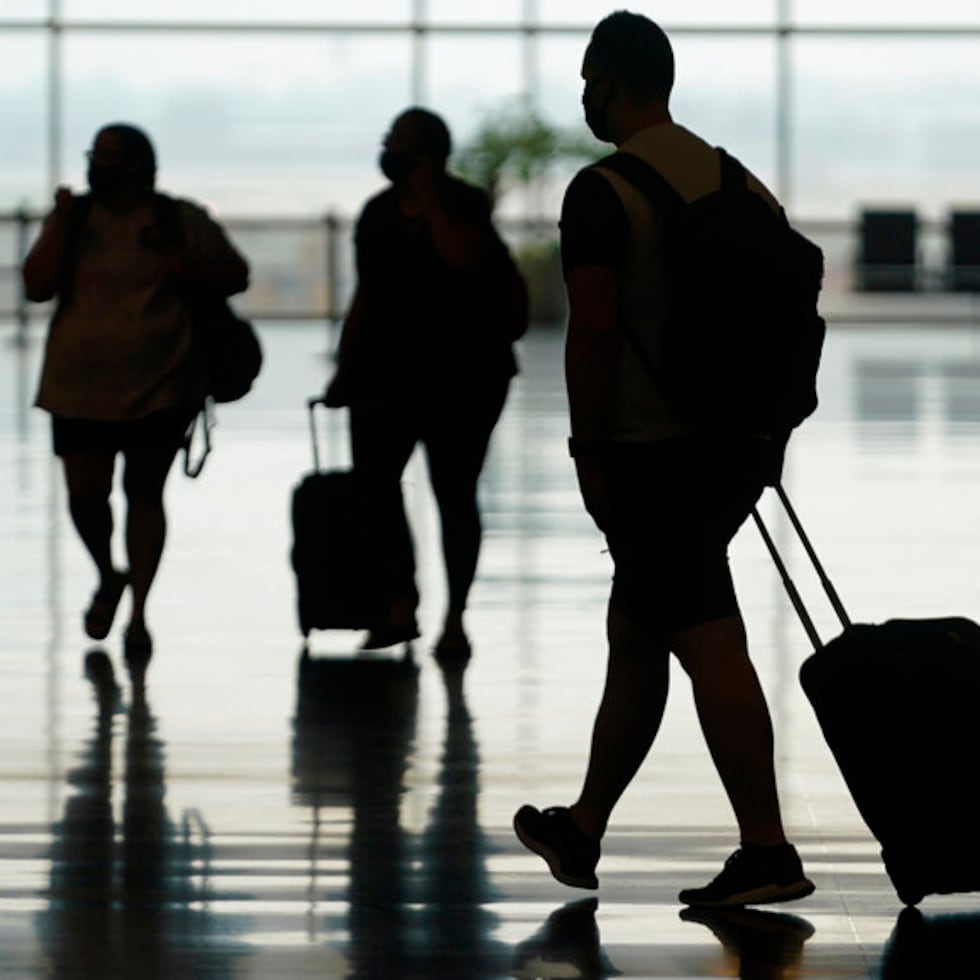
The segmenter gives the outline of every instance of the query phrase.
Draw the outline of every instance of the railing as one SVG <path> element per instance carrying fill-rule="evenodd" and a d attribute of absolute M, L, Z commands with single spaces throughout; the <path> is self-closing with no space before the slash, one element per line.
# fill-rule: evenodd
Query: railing
<path fill-rule="evenodd" d="M 311 319 L 337 319 L 346 305 L 351 282 L 350 232 L 351 220 L 332 214 L 314 218 L 241 218 L 224 223 L 236 245 L 250 261 L 252 274 L 250 289 L 234 303 L 245 316 L 270 320 Z M 39 232 L 42 215 L 21 210 L 11 213 L 0 213 L 0 319 L 17 323 L 18 336 L 24 338 L 31 322 L 46 320 L 50 313 L 50 304 L 30 304 L 24 295 L 19 271 L 31 243 Z"/>
<path fill-rule="evenodd" d="M 249 260 L 252 278 L 248 291 L 233 301 L 236 309 L 249 318 L 267 320 L 339 320 L 348 306 L 354 283 L 354 266 L 352 240 L 353 218 L 330 213 L 315 218 L 226 218 L 222 222 L 236 246 Z M 24 295 L 19 270 L 31 244 L 39 232 L 43 214 L 22 210 L 0 214 L 0 321 L 15 321 L 20 339 L 25 339 L 31 322 L 46 322 L 51 312 L 50 304 L 29 303 Z M 556 243 L 556 223 L 552 220 L 502 220 L 497 225 L 536 279 L 546 281 L 532 290 L 544 317 L 560 319 L 562 312 L 556 295 L 561 289 Z"/>
<path fill-rule="evenodd" d="M 222 220 L 236 246 L 248 257 L 252 271 L 250 290 L 234 300 L 236 309 L 250 318 L 267 321 L 303 320 L 334 321 L 341 319 L 350 299 L 354 281 L 352 218 L 330 213 L 311 218 L 228 218 Z M 916 295 L 868 296 L 856 292 L 854 259 L 857 249 L 858 224 L 844 220 L 801 220 L 795 224 L 824 248 L 827 267 L 823 301 L 828 319 L 856 321 L 918 321 L 927 315 L 930 322 L 977 322 L 977 296 L 948 294 L 944 290 L 948 229 L 946 221 L 921 221 Z M 529 279 L 534 320 L 555 323 L 564 319 L 564 300 L 557 246 L 557 226 L 554 220 L 503 219 L 497 223 Z M 46 322 L 51 312 L 50 304 L 30 304 L 24 296 L 19 269 L 31 243 L 39 232 L 42 215 L 22 210 L 0 214 L 0 322 L 15 322 L 17 342 L 26 342 L 32 324 Z"/>

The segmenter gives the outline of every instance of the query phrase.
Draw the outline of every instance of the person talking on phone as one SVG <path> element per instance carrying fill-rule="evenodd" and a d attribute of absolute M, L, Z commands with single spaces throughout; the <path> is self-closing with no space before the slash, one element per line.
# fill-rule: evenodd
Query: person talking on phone
<path fill-rule="evenodd" d="M 527 295 L 524 283 L 494 226 L 486 193 L 447 173 L 452 138 L 444 120 L 427 109 L 411 107 L 397 116 L 384 139 L 379 165 L 390 185 L 365 204 L 354 232 L 358 285 L 341 333 L 335 373 L 325 392 L 329 407 L 349 406 L 354 470 L 363 476 L 378 568 L 381 611 L 362 646 L 376 650 L 418 637 L 414 550 L 400 487 L 400 477 L 417 443 L 423 444 L 440 519 L 449 598 L 435 652 L 440 657 L 469 657 L 471 645 L 462 620 L 476 571 L 482 533 L 476 487 L 493 430 L 501 413 L 516 365 L 512 344 L 527 326 Z"/>
<path fill-rule="evenodd" d="M 86 634 L 95 640 L 107 637 L 124 593 L 129 589 L 132 601 L 123 640 L 125 660 L 131 668 L 146 668 L 154 646 L 146 622 L 146 602 L 162 556 L 166 532 L 163 492 L 167 476 L 188 427 L 205 397 L 203 368 L 194 347 L 189 314 L 180 297 L 189 288 L 203 288 L 226 297 L 248 286 L 248 264 L 202 207 L 184 199 L 172 199 L 179 228 L 167 230 L 155 189 L 156 157 L 152 142 L 142 130 L 124 122 L 101 127 L 87 155 L 89 193 L 76 196 L 67 186 L 57 189 L 54 206 L 24 262 L 22 273 L 27 299 L 38 302 L 55 299 L 35 404 L 51 414 L 54 453 L 62 460 L 72 521 L 97 570 L 98 584 L 82 619 Z M 124 460 L 122 486 L 126 498 L 125 541 L 129 569 L 116 568 L 112 557 L 113 514 L 110 501 L 117 455 Z"/>

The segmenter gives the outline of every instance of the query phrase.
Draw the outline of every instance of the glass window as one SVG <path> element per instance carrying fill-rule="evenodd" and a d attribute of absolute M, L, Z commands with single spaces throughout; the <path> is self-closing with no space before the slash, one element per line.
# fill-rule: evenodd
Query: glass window
<path fill-rule="evenodd" d="M 768 38 L 708 38 L 688 35 L 673 39 L 677 64 L 677 79 L 671 103 L 674 119 L 712 143 L 724 146 L 776 191 L 776 42 Z M 596 158 L 614 148 L 593 140 L 584 123 L 581 101 L 582 83 L 579 68 L 588 36 L 542 36 L 538 50 L 539 110 L 546 121 L 577 137 L 583 152 L 591 149 Z M 563 186 L 577 168 L 586 163 L 587 157 L 570 158 L 556 170 L 556 178 Z"/>
<path fill-rule="evenodd" d="M 898 4 L 891 0 L 864 0 L 860 3 L 855 3 L 851 0 L 795 0 L 792 6 L 794 23 L 810 25 L 914 26 L 980 26 L 980 6 L 973 0 L 931 0 L 927 3 L 907 4 Z"/>
<path fill-rule="evenodd" d="M 408 101 L 412 54 L 408 36 L 177 35 L 138 34 L 70 35 L 65 40 L 65 104 L 64 175 L 79 185 L 84 177 L 83 154 L 98 127 L 117 118 L 143 125 L 158 146 L 161 188 L 211 202 L 227 214 L 310 214 L 332 207 L 351 214 L 380 182 L 375 166 L 380 140 L 394 114 Z"/>
<path fill-rule="evenodd" d="M 4 0 L 2 19 L 9 20 L 21 20 L 45 18 L 48 16 L 48 0 Z"/>
<path fill-rule="evenodd" d="M 458 149 L 470 140 L 488 115 L 516 102 L 523 90 L 522 41 L 519 35 L 499 36 L 433 35 L 426 41 L 425 62 L 426 66 L 425 103 L 445 118 L 452 132 L 454 144 Z"/>
<path fill-rule="evenodd" d="M 0 160 L 0 210 L 9 210 L 24 204 L 35 210 L 49 205 L 47 142 L 48 134 L 47 107 L 47 38 L 40 33 L 0 33 L 0 146 L 4 147 Z"/>
<path fill-rule="evenodd" d="M 584 126 L 581 101 L 582 88 L 581 69 L 583 56 L 588 40 L 588 34 L 572 35 L 543 35 L 537 42 L 536 68 L 537 100 L 541 112 L 549 121 L 562 126 Z"/>
<path fill-rule="evenodd" d="M 524 0 L 496 0 L 492 3 L 473 3 L 468 0 L 425 0 L 424 11 L 426 21 L 435 24 L 520 24 L 523 19 Z"/>
<path fill-rule="evenodd" d="M 202 22 L 307 23 L 369 23 L 388 22 L 407 23 L 410 17 L 412 0 L 360 0 L 355 4 L 340 0 L 277 0 L 265 3 L 242 4 L 236 0 L 142 0 L 138 5 L 129 0 L 62 0 L 62 13 L 65 18 L 83 18 L 87 20 L 135 22 Z"/>
<path fill-rule="evenodd" d="M 584 33 L 580 35 L 564 35 L 542 36 L 538 42 L 537 69 L 538 91 L 536 108 L 546 123 L 557 128 L 563 135 L 565 144 L 575 149 L 553 169 L 554 186 L 550 189 L 553 199 L 552 210 L 557 215 L 565 186 L 579 168 L 611 151 L 612 147 L 594 139 L 585 124 L 581 102 L 582 82 L 580 75 L 582 56 L 589 36 Z"/>
<path fill-rule="evenodd" d="M 712 144 L 722 146 L 739 159 L 776 193 L 780 190 L 776 185 L 777 46 L 773 39 L 767 38 L 681 36 L 675 39 L 676 79 L 670 106 L 674 120 L 692 130 Z"/>
<path fill-rule="evenodd" d="M 656 5 L 656 11 L 647 13 L 669 32 L 671 26 L 759 25 L 771 23 L 776 17 L 777 0 L 740 0 L 736 5 L 729 0 L 700 0 L 695 4 L 687 0 L 661 0 Z M 537 0 L 538 18 L 542 24 L 562 24 L 593 25 L 610 13 L 617 6 L 595 0 Z"/>
<path fill-rule="evenodd" d="M 793 45 L 793 179 L 796 210 L 805 214 L 852 218 L 861 206 L 869 204 L 907 204 L 918 208 L 927 216 L 942 217 L 951 203 L 968 203 L 980 200 L 980 141 L 976 127 L 976 107 L 980 102 L 980 67 L 973 38 L 910 38 L 797 38 Z"/>

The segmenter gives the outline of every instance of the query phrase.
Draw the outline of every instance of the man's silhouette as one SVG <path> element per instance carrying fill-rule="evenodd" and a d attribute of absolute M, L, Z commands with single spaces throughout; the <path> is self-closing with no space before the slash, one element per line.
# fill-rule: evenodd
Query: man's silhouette
<path fill-rule="evenodd" d="M 814 890 L 784 833 L 774 777 L 772 728 L 765 697 L 751 662 L 727 560 L 727 545 L 760 495 L 772 457 L 766 440 L 718 433 L 684 424 L 668 407 L 646 362 L 656 363 L 667 310 L 664 218 L 638 189 L 600 165 L 578 173 L 566 192 L 561 219 L 562 254 L 570 309 L 566 351 L 566 372 L 572 436 L 570 445 L 585 506 L 607 538 L 615 570 L 608 610 L 608 673 L 593 732 L 590 760 L 581 793 L 571 807 L 522 808 L 515 817 L 515 830 L 525 845 L 546 859 L 555 877 L 569 885 L 595 889 L 599 846 L 613 808 L 641 765 L 657 734 L 667 698 L 671 651 L 690 678 L 701 727 L 737 819 L 742 843 L 710 885 L 680 892 L 682 903 L 707 906 L 740 905 L 796 899 Z M 598 23 L 586 51 L 582 70 L 585 119 L 596 137 L 652 165 L 689 202 L 720 188 L 719 152 L 672 120 L 668 103 L 674 75 L 673 53 L 667 35 L 648 18 L 621 10 Z M 748 175 L 748 188 L 779 208 L 755 177 Z M 642 341 L 646 354 L 639 356 L 626 331 Z"/>

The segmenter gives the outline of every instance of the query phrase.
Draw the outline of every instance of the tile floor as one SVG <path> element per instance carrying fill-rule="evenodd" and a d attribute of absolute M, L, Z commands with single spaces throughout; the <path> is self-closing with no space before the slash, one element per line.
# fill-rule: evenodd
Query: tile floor
<path fill-rule="evenodd" d="M 322 389 L 329 339 L 323 326 L 266 325 L 266 372 L 247 401 L 220 410 L 213 457 L 196 483 L 175 472 L 169 487 L 170 539 L 150 611 L 158 649 L 143 691 L 133 689 L 120 663 L 120 626 L 97 648 L 84 638 L 79 617 L 93 584 L 87 559 L 72 533 L 44 416 L 29 407 L 40 353 L 40 327 L 26 350 L 0 329 L 0 676 L 5 692 L 0 725 L 0 976 L 12 978 L 549 977 L 976 977 L 980 896 L 932 897 L 905 915 L 795 679 L 808 645 L 752 527 L 740 532 L 731 553 L 754 653 L 774 711 L 784 814 L 819 890 L 793 906 L 711 918 L 681 911 L 675 892 L 712 876 L 735 843 L 730 815 L 705 751 L 685 684 L 678 678 L 659 742 L 615 815 L 605 846 L 598 898 L 560 886 L 511 834 L 510 819 L 521 802 L 566 803 L 577 790 L 603 671 L 603 609 L 610 566 L 601 541 L 580 508 L 565 444 L 559 332 L 537 330 L 521 345 L 524 368 L 496 434 L 482 489 L 487 538 L 469 620 L 476 652 L 466 671 L 441 671 L 429 653 L 444 596 L 435 519 L 421 460 L 412 460 L 404 482 L 420 552 L 423 637 L 409 662 L 395 655 L 356 659 L 354 633 L 314 633 L 309 658 L 301 658 L 290 563 L 290 491 L 312 462 L 304 398 Z M 828 340 L 818 413 L 793 440 L 785 481 L 856 620 L 980 612 L 980 331 L 959 327 L 835 327 Z M 836 628 L 783 521 L 768 500 L 764 507 L 827 637 Z M 319 420 L 329 465 L 347 462 L 341 418 Z"/>

